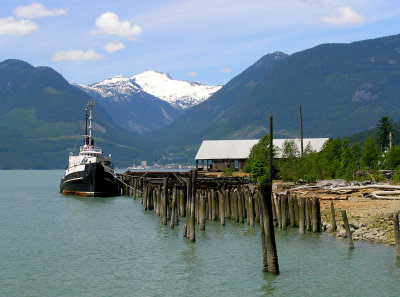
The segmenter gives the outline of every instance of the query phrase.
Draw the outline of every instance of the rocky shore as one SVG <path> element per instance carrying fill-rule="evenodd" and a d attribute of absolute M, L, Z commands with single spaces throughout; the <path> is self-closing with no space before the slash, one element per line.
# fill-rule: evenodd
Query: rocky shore
<path fill-rule="evenodd" d="M 291 185 L 289 191 L 298 195 L 308 197 L 317 197 L 321 199 L 321 208 L 322 230 L 337 238 L 346 238 L 346 234 L 340 212 L 342 210 L 346 210 L 353 239 L 354 240 L 364 240 L 389 245 L 394 245 L 393 214 L 400 211 L 400 195 L 398 198 L 398 191 L 388 189 L 383 195 L 389 194 L 392 196 L 378 196 L 383 198 L 376 198 L 377 188 L 398 187 L 393 185 L 385 184 L 373 184 L 369 181 L 365 182 L 356 182 L 350 183 L 343 180 L 329 180 L 327 181 L 321 181 L 313 185 L 295 186 Z M 337 230 L 332 233 L 331 222 L 331 201 L 333 201 L 335 212 Z M 378 193 L 382 194 L 382 190 Z"/>
<path fill-rule="evenodd" d="M 330 220 L 330 202 L 326 201 L 326 200 L 321 203 L 322 225 L 322 230 L 329 233 L 329 235 L 344 239 L 346 238 L 346 234 L 341 216 L 340 215 L 340 210 L 344 210 L 348 213 L 350 229 L 352 233 L 353 240 L 360 240 L 371 241 L 382 244 L 390 245 L 394 245 L 393 213 L 400 211 L 400 201 L 380 201 L 374 200 L 368 201 L 364 198 L 353 197 L 346 201 L 334 201 L 335 208 L 337 229 L 336 232 L 332 232 Z"/>

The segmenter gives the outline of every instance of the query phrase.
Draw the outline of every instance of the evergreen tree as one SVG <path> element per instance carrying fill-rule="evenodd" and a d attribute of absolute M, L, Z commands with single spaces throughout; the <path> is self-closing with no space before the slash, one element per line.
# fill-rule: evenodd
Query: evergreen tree
<path fill-rule="evenodd" d="M 392 147 L 385 156 L 385 168 L 388 169 L 394 169 L 398 166 L 400 165 L 400 146 L 397 145 Z"/>
<path fill-rule="evenodd" d="M 393 130 L 393 121 L 387 117 L 383 116 L 379 121 L 377 125 L 378 132 L 377 133 L 377 143 L 382 151 L 383 151 L 388 148 L 389 148 L 390 142 L 389 133 L 394 131 Z"/>
<path fill-rule="evenodd" d="M 347 139 L 345 139 L 343 143 L 340 161 L 340 166 L 338 172 L 338 177 L 344 178 L 344 179 L 348 180 L 352 179 L 351 162 L 352 156 L 352 152 Z"/>
<path fill-rule="evenodd" d="M 270 139 L 269 134 L 264 135 L 258 143 L 252 148 L 248 159 L 244 167 L 244 172 L 250 172 L 252 177 L 256 180 L 261 177 L 267 177 L 269 173 L 269 143 Z"/>
<path fill-rule="evenodd" d="M 335 178 L 337 174 L 338 170 L 340 166 L 340 160 L 342 149 L 342 140 L 339 138 L 334 140 L 330 139 L 325 143 L 323 148 L 320 153 L 320 162 L 319 167 L 320 165 L 321 174 L 320 178 Z"/>
<path fill-rule="evenodd" d="M 299 162 L 298 157 L 300 153 L 296 145 L 294 140 L 286 140 L 283 145 L 282 155 L 279 161 L 279 175 L 282 180 L 287 181 L 294 181 L 298 179 Z"/>
<path fill-rule="evenodd" d="M 376 168 L 378 164 L 378 159 L 381 153 L 379 148 L 374 142 L 373 136 L 367 138 L 362 148 L 361 153 L 360 162 L 362 166 L 369 168 Z"/>

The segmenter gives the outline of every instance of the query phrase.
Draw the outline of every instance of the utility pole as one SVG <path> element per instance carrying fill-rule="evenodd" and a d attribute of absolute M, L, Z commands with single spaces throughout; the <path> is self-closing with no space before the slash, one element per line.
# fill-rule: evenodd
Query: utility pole
<path fill-rule="evenodd" d="M 301 156 L 303 153 L 303 136 L 302 121 L 302 115 L 301 104 L 299 107 L 300 124 L 300 146 Z"/>

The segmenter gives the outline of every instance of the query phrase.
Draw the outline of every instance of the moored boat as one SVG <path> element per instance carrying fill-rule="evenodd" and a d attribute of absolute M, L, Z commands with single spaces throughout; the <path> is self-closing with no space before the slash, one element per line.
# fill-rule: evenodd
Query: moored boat
<path fill-rule="evenodd" d="M 117 195 L 117 181 L 110 154 L 108 157 L 103 156 L 102 148 L 94 146 L 94 139 L 92 133 L 92 108 L 94 104 L 94 101 L 89 101 L 87 108 L 85 110 L 85 129 L 84 142 L 80 149 L 79 154 L 77 155 L 70 154 L 67 168 L 63 178 L 61 179 L 60 188 L 61 194 L 87 196 L 113 196 Z"/>

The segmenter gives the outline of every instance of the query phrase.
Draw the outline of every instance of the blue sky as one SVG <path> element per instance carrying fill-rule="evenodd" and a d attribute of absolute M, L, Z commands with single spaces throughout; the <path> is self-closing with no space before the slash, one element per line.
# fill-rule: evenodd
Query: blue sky
<path fill-rule="evenodd" d="M 276 51 L 282 51 L 289 54 L 324 43 L 344 43 L 400 33 L 400 0 L 355 0 L 351 1 L 321 0 L 151 0 L 144 1 L 100 0 L 59 0 L 45 1 L 1 0 L 0 19 L 0 61 L 10 58 L 21 59 L 35 66 L 51 66 L 71 82 L 88 84 L 116 75 L 130 76 L 148 69 L 169 73 L 175 79 L 198 81 L 208 84 L 224 84 L 266 54 Z"/>

